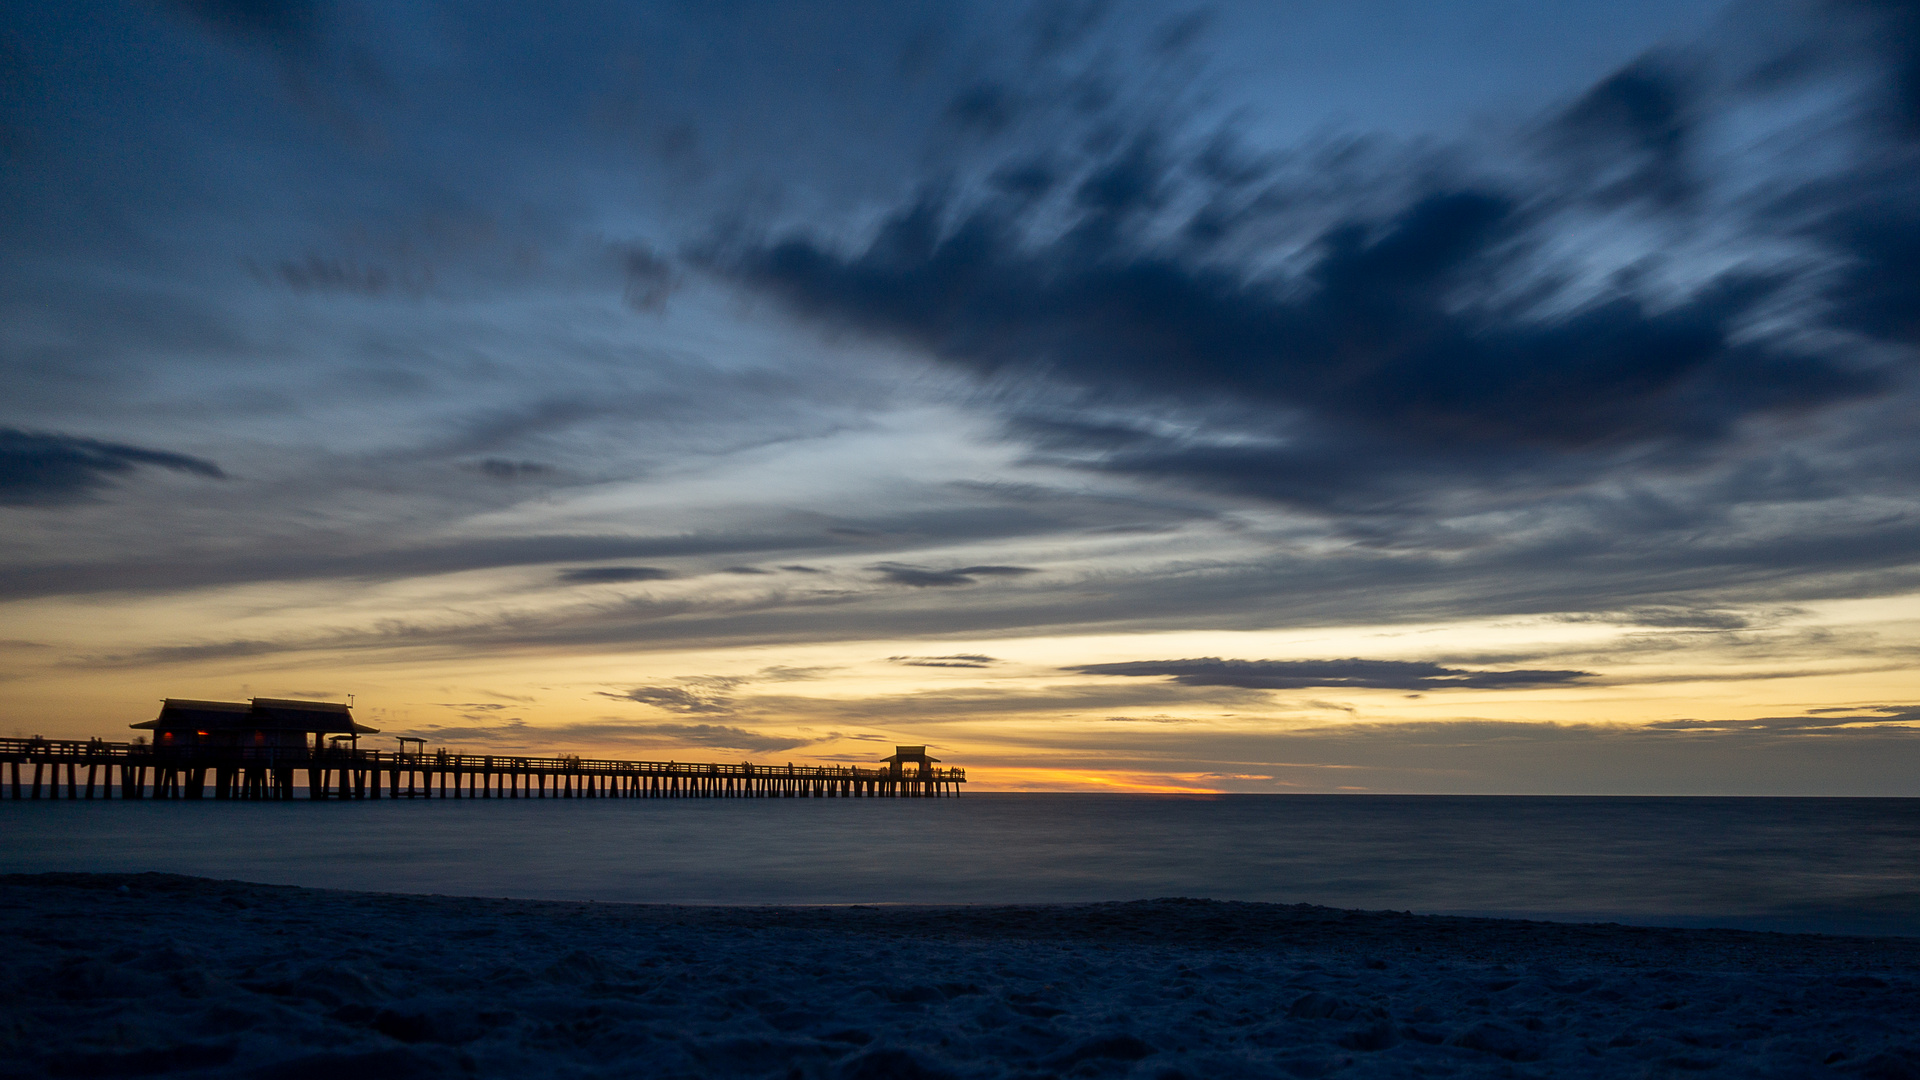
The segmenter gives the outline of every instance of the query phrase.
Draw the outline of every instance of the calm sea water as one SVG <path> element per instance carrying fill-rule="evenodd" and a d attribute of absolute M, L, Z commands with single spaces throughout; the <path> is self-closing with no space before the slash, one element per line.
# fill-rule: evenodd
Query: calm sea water
<path fill-rule="evenodd" d="M 1374 796 L 1223 796 L 977 794 L 940 800 L 447 801 L 338 803 L 0 802 L 0 871 L 165 871 L 271 883 L 413 893 L 709 904 L 974 903 L 1116 900 L 1174 896 L 1672 925 L 1920 935 L 1920 799 L 1806 799 Z"/>

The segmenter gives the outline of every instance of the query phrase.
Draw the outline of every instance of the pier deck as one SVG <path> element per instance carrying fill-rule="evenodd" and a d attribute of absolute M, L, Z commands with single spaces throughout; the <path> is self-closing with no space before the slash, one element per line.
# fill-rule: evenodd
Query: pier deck
<path fill-rule="evenodd" d="M 149 744 L 0 738 L 0 763 L 11 775 L 0 779 L 0 791 L 12 798 L 65 798 L 293 799 L 299 772 L 307 773 L 307 794 L 310 799 L 449 798 L 692 798 L 931 797 L 956 796 L 966 779 L 964 769 L 661 762 L 369 750 L 229 747 L 157 749 Z"/>

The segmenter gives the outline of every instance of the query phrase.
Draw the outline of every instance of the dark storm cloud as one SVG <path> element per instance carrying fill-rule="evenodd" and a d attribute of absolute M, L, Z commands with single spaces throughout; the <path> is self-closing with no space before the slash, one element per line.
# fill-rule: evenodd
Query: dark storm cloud
<path fill-rule="evenodd" d="M 1100 120 L 1132 127 L 1100 148 L 1033 157 L 1022 149 L 984 172 L 1000 179 L 983 186 L 941 184 L 902 206 L 859 242 L 800 229 L 714 250 L 708 264 L 814 321 L 897 341 L 1004 385 L 1052 387 L 1008 396 L 1011 432 L 1034 442 L 1042 460 L 1223 488 L 1335 513 L 1418 512 L 1454 492 L 1560 495 L 1592 482 L 1697 471 L 1731 453 L 1750 423 L 1882 398 L 1901 389 L 1903 368 L 1831 339 L 1833 330 L 1910 343 L 1920 305 L 1920 183 L 1908 155 L 1890 148 L 1839 179 L 1806 181 L 1756 202 L 1705 193 L 1742 180 L 1701 159 L 1702 129 L 1743 108 L 1742 93 L 1692 56 L 1654 54 L 1627 65 L 1542 121 L 1542 134 L 1492 169 L 1459 164 L 1477 152 L 1317 161 L 1310 153 L 1259 157 L 1224 149 L 1233 139 L 1182 129 L 1163 115 Z M 1616 212 L 1672 244 L 1714 233 L 1737 253 L 1689 274 L 1685 286 L 1650 283 L 1659 252 L 1598 282 L 1553 249 L 1563 235 Z M 1758 257 L 1763 245 L 1817 237 L 1817 248 L 1796 260 Z M 1374 176 L 1341 188 L 1332 177 L 1370 169 Z M 1901 45 L 1880 63 L 1901 78 Z M 1099 147 L 1064 128 L 1057 144 Z"/>
<path fill-rule="evenodd" d="M 1859 333 L 1912 345 L 1920 344 L 1920 232 L 1920 120 L 1920 6 L 1906 0 L 1833 0 L 1829 10 L 1842 18 L 1840 24 L 1863 32 L 1857 48 L 1839 50 L 1839 63 L 1850 67 L 1881 66 L 1879 123 L 1859 134 L 1878 152 L 1856 163 L 1849 175 L 1791 192 L 1775 207 L 1783 223 L 1800 227 L 1848 257 L 1828 295 L 1833 322 Z"/>
<path fill-rule="evenodd" d="M 181 454 L 71 436 L 28 432 L 10 428 L 0 428 L 0 505 L 55 507 L 83 500 L 142 466 L 152 466 L 211 479 L 224 479 L 226 474 L 213 462 Z"/>
<path fill-rule="evenodd" d="M 1920 196 L 1920 181 L 1910 181 L 1906 189 L 1889 198 L 1875 198 L 1828 216 L 1819 227 L 1826 237 L 1844 247 L 1856 261 L 1843 275 L 1842 287 L 1834 298 L 1835 321 L 1859 332 L 1914 344 L 1920 343 L 1920 273 L 1920 213 L 1914 209 Z"/>
<path fill-rule="evenodd" d="M 1648 57 L 1608 77 L 1552 122 L 1555 149 L 1566 155 L 1571 164 L 1587 171 L 1587 179 L 1605 202 L 1645 198 L 1667 205 L 1679 204 L 1695 192 L 1686 154 L 1693 127 L 1686 114 L 1690 96 L 1675 65 Z"/>
<path fill-rule="evenodd" d="M 899 338 L 987 375 L 1027 371 L 1108 392 L 1273 411 L 1286 444 L 1184 447 L 1108 426 L 1100 441 L 1128 443 L 1106 463 L 1121 470 L 1188 475 L 1286 500 L 1327 506 L 1399 473 L 1499 476 L 1536 463 L 1617 449 L 1715 441 L 1746 415 L 1804 409 L 1873 392 L 1882 384 L 1874 376 L 1782 343 L 1736 341 L 1736 332 L 1775 288 L 1763 277 L 1729 273 L 1669 308 L 1617 294 L 1553 316 L 1460 300 L 1473 281 L 1514 275 L 1528 216 L 1515 197 L 1487 188 L 1432 192 L 1385 219 L 1351 218 L 1317 235 L 1307 269 L 1290 279 L 1143 247 L 1102 220 L 1137 213 L 1172 166 L 1154 166 L 1135 153 L 1087 176 L 1077 197 L 1088 219 L 1061 239 L 1037 246 L 1004 214 L 985 209 L 958 216 L 945 202 L 925 201 L 901 211 L 865 249 L 847 255 L 796 236 L 741 256 L 738 274 L 815 317 Z"/>
<path fill-rule="evenodd" d="M 609 584 L 672 579 L 675 575 L 670 571 L 655 567 L 635 566 L 611 566 L 568 569 L 560 572 L 557 576 L 560 581 L 567 584 Z"/>
<path fill-rule="evenodd" d="M 1912 137 L 1920 137 L 1920 5 L 1910 0 L 1831 0 L 1827 7 L 1836 14 L 1867 18 L 1871 49 L 1886 59 L 1890 68 L 1885 90 L 1889 111 L 1896 125 Z"/>
<path fill-rule="evenodd" d="M 1450 689 L 1494 689 L 1527 688 L 1570 683 L 1593 677 L 1591 672 L 1571 670 L 1471 670 L 1445 667 L 1429 662 L 1374 660 L 1355 658 L 1313 661 L 1236 660 L 1208 657 L 1167 661 L 1143 661 L 1081 665 L 1063 669 L 1091 675 L 1168 677 L 1180 685 L 1279 690 L 1318 688 L 1359 688 L 1422 691 Z"/>

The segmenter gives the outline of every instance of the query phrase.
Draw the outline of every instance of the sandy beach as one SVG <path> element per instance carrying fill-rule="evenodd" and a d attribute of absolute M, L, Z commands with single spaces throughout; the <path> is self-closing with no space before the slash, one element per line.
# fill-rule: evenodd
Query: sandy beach
<path fill-rule="evenodd" d="M 0 876 L 0 918 L 8 942 L 0 1002 L 0 1077 L 241 1076 L 286 1080 L 464 1076 L 828 1077 L 1647 1076 L 1651 1075 L 1920 1077 L 1920 940 L 1508 921 L 1195 900 L 1003 907 L 688 907 L 350 893 L 160 875 L 45 874 Z"/>

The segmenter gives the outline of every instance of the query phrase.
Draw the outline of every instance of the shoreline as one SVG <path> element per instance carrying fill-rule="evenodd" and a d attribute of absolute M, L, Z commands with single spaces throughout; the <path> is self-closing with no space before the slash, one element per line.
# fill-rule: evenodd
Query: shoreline
<path fill-rule="evenodd" d="M 0 1000 L 18 1019 L 0 1029 L 0 1078 L 131 1075 L 318 1077 L 650 1075 L 803 1078 L 1348 1076 L 1638 1076 L 1710 1069 L 1723 1076 L 1920 1076 L 1920 939 L 1545 922 L 1186 899 L 1079 904 L 714 907 L 343 892 L 166 874 L 0 874 L 0 921 L 11 943 Z"/>

